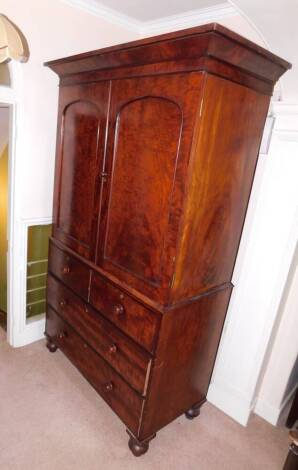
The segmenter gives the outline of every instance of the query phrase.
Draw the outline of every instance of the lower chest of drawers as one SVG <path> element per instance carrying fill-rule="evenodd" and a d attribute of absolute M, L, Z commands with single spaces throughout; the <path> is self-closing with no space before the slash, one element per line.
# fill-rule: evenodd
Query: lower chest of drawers
<path fill-rule="evenodd" d="M 53 276 L 49 274 L 47 286 L 47 297 L 49 309 L 76 331 L 83 341 L 108 363 L 132 388 L 142 396 L 146 395 L 149 377 L 152 361 L 152 356 L 115 326 L 88 303 L 76 295 Z M 54 337 L 64 333 L 57 330 Z"/>
<path fill-rule="evenodd" d="M 89 382 L 118 415 L 127 426 L 137 435 L 144 401 L 143 397 L 132 389 L 128 384 L 91 346 L 66 322 L 48 305 L 47 313 L 46 334 L 54 342 L 79 370 Z"/>
<path fill-rule="evenodd" d="M 231 286 L 224 287 L 209 295 L 204 295 L 192 302 L 166 310 L 162 314 L 116 285 L 75 256 L 51 244 L 47 293 L 47 308 L 46 331 L 48 349 L 53 352 L 59 347 L 110 406 L 126 425 L 136 442 L 144 447 L 157 431 L 185 412 L 194 417 L 198 412 L 198 408 L 204 401 L 206 396 L 218 345 L 218 341 L 231 291 Z"/>

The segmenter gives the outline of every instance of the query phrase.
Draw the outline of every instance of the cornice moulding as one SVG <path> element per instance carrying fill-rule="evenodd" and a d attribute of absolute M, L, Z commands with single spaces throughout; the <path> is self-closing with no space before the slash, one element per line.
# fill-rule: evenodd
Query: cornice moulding
<path fill-rule="evenodd" d="M 222 3 L 217 5 L 205 8 L 187 11 L 180 14 L 170 16 L 150 21 L 140 21 L 136 19 L 118 12 L 99 3 L 94 0 L 61 0 L 65 3 L 73 7 L 79 8 L 89 13 L 102 18 L 107 21 L 126 28 L 134 32 L 143 37 L 168 31 L 181 29 L 199 25 L 210 22 L 216 22 L 223 18 L 237 14 L 239 13 L 234 6 L 227 2 Z"/>
<path fill-rule="evenodd" d="M 120 13 L 115 10 L 100 4 L 94 0 L 60 0 L 64 3 L 72 7 L 78 8 L 88 13 L 92 14 L 112 23 L 126 28 L 135 32 L 139 32 L 139 24 L 140 22 L 130 17 Z"/>
<path fill-rule="evenodd" d="M 226 2 L 215 6 L 193 10 L 187 11 L 179 14 L 166 17 L 151 21 L 140 22 L 140 31 L 143 35 L 158 34 L 168 31 L 182 29 L 218 21 L 223 18 L 234 15 L 238 13 L 233 6 Z"/>

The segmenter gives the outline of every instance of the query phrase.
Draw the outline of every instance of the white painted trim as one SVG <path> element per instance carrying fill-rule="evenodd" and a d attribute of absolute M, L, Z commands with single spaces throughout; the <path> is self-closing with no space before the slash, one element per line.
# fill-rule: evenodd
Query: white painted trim
<path fill-rule="evenodd" d="M 269 403 L 258 398 L 256 404 L 254 411 L 257 415 L 261 417 L 265 420 L 271 424 L 275 426 L 277 424 L 280 413 L 280 409 L 273 406 Z"/>
<path fill-rule="evenodd" d="M 113 9 L 107 7 L 94 0 L 61 0 L 65 3 L 73 7 L 78 8 L 89 13 L 104 19 L 105 20 L 114 24 L 121 26 L 138 33 L 141 22 L 130 17 L 120 13 Z"/>
<path fill-rule="evenodd" d="M 147 36 L 160 33 L 167 31 L 176 30 L 200 25 L 205 23 L 218 21 L 223 18 L 238 14 L 238 10 L 230 2 L 226 2 L 213 6 L 200 9 L 192 10 L 150 21 L 141 21 L 129 16 L 120 13 L 114 9 L 109 8 L 94 0 L 61 0 L 73 7 L 79 8 L 89 13 L 102 18 L 112 23 L 124 27 L 137 33 L 142 36 Z"/>
<path fill-rule="evenodd" d="M 143 22 L 140 22 L 139 31 L 144 35 L 158 34 L 164 32 L 187 28 L 221 20 L 223 18 L 234 15 L 237 13 L 234 7 L 226 2 L 214 6 L 188 11 L 175 15 L 173 15 L 155 20 Z"/>
<path fill-rule="evenodd" d="M 292 115 L 296 115 L 296 119 L 298 116 L 298 103 L 290 103 L 279 101 L 273 101 L 271 104 L 271 108 L 274 114 L 277 115 L 284 115 L 282 116 L 288 115 L 286 116 Z"/>
<path fill-rule="evenodd" d="M 267 401 L 263 400 L 258 397 L 254 411 L 257 415 L 261 417 L 273 425 L 276 426 L 283 411 L 293 397 L 296 391 L 298 384 L 295 385 L 285 398 L 282 403 L 280 407 L 273 406 Z"/>
<path fill-rule="evenodd" d="M 247 401 L 247 397 L 243 396 L 240 391 L 233 388 L 228 383 L 220 382 L 211 382 L 209 387 L 207 396 L 207 400 L 241 425 L 246 426 L 248 422 L 249 417 L 252 410 L 252 407 L 249 401 Z"/>
<path fill-rule="evenodd" d="M 23 346 L 32 342 L 43 338 L 45 323 L 44 316 L 39 316 L 28 321 L 26 319 L 26 284 L 27 262 L 27 250 L 28 226 L 52 224 L 52 217 L 47 217 L 22 219 L 19 225 L 19 239 L 20 247 L 18 263 L 18 267 L 15 267 L 16 272 L 15 273 L 18 279 L 18 294 L 16 299 L 15 297 L 14 314 L 15 326 L 11 340 L 12 346 L 17 347 Z"/>
<path fill-rule="evenodd" d="M 17 185 L 16 168 L 16 164 L 21 146 L 18 141 L 17 136 L 17 129 L 20 128 L 22 102 L 21 104 L 22 88 L 22 81 L 23 79 L 21 65 L 13 60 L 9 65 L 11 80 L 11 87 L 0 86 L 0 102 L 8 105 L 10 109 L 9 142 L 8 149 L 9 153 L 8 158 L 8 218 L 7 222 L 8 230 L 7 237 L 8 241 L 7 258 L 7 340 L 12 346 L 17 321 L 15 317 L 17 316 L 14 299 L 16 298 L 18 290 L 18 283 L 15 274 L 16 261 L 15 256 L 18 250 L 18 242 L 17 238 L 18 230 L 17 224 L 18 212 L 18 195 L 17 190 L 21 186 Z"/>
<path fill-rule="evenodd" d="M 47 217 L 24 220 L 20 219 L 22 195 L 19 188 L 23 187 L 20 183 L 22 176 L 20 172 L 21 165 L 19 163 L 23 156 L 23 140 L 22 125 L 24 117 L 23 106 L 23 75 L 22 64 L 13 61 L 9 63 L 11 78 L 11 87 L 0 87 L 0 103 L 8 104 L 10 108 L 9 166 L 9 178 L 8 217 L 8 241 L 7 264 L 7 339 L 10 345 L 16 347 L 25 345 L 38 339 L 42 338 L 44 329 L 44 320 L 38 318 L 26 324 L 26 270 L 27 248 L 27 229 L 28 225 L 34 225 L 45 223 L 51 223 L 52 217 Z"/>
<path fill-rule="evenodd" d="M 279 191 L 276 169 L 281 163 L 284 157 L 284 164 L 289 168 L 296 168 L 297 147 L 296 134 L 298 130 L 298 108 L 297 104 L 273 103 L 272 107 L 275 123 L 271 144 L 275 147 L 269 149 L 269 155 L 260 155 L 259 162 L 239 251 L 233 277 L 233 282 L 235 286 L 231 300 L 217 357 L 216 364 L 207 397 L 213 404 L 242 424 L 246 424 L 250 414 L 254 407 L 262 408 L 264 418 L 273 421 L 277 415 L 277 411 L 270 408 L 269 404 L 260 403 L 256 406 L 257 396 L 257 388 L 268 346 L 270 341 L 283 291 L 291 264 L 297 241 L 298 227 L 298 213 L 294 205 L 295 201 L 291 201 L 291 214 L 285 219 L 288 224 L 282 228 L 287 231 L 282 235 L 283 247 L 278 255 L 279 263 L 274 269 L 274 276 L 258 295 L 256 308 L 264 307 L 261 315 L 253 315 L 249 317 L 250 333 L 254 331 L 254 338 L 247 337 L 242 325 L 248 314 L 250 308 L 254 309 L 254 298 L 251 288 L 255 283 L 257 264 L 253 262 L 260 256 L 260 247 L 257 239 L 258 235 L 264 233 L 262 228 L 263 220 L 262 214 L 264 210 L 271 210 L 267 189 L 268 182 L 275 181 Z M 291 185 L 294 184 L 295 171 L 292 175 Z M 293 198 L 297 191 L 292 185 L 289 191 L 293 188 Z M 247 352 L 242 346 L 247 344 Z M 276 160 L 276 152 L 280 157 Z M 259 194 L 263 196 L 259 201 Z M 273 260 L 276 253 L 272 253 Z M 247 305 L 242 304 L 247 301 Z"/>
<path fill-rule="evenodd" d="M 272 112 L 276 119 L 275 128 L 275 133 L 280 140 L 294 142 L 298 142 L 298 104 L 296 103 L 273 102 L 271 108 Z"/>

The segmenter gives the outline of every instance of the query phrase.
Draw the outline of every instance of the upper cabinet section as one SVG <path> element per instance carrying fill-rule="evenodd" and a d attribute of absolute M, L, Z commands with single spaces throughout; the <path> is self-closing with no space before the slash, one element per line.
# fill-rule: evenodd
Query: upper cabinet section
<path fill-rule="evenodd" d="M 214 23 L 124 44 L 82 54 L 46 63 L 61 77 L 61 84 L 68 84 L 99 79 L 120 78 L 131 76 L 179 72 L 206 71 L 249 87 L 266 94 L 271 94 L 275 83 L 286 70 L 291 67 L 289 63 L 261 47 L 218 24 Z"/>
<path fill-rule="evenodd" d="M 102 167 L 103 152 L 108 99 L 108 84 L 104 84 L 70 87 L 62 91 L 60 102 L 60 114 L 61 132 L 58 138 L 57 157 L 57 174 L 56 183 L 57 187 L 55 193 L 57 198 L 56 211 L 54 219 L 54 235 L 71 248 L 88 259 L 92 258 L 94 251 L 94 241 L 98 215 L 98 198 L 97 198 L 99 178 Z"/>
<path fill-rule="evenodd" d="M 169 287 L 173 269 L 179 221 L 182 209 L 186 170 L 191 146 L 192 132 L 201 95 L 202 74 L 172 75 L 113 81 L 111 93 L 109 137 L 105 172 L 107 176 L 106 194 L 99 235 L 97 264 L 104 269 L 146 293 L 153 289 L 156 296 L 156 288 Z"/>
<path fill-rule="evenodd" d="M 203 26 L 49 62 L 48 66 L 60 76 L 59 116 L 55 183 L 54 220 L 53 236 L 69 248 L 90 262 L 88 266 L 148 304 L 167 306 L 188 300 L 208 291 L 230 283 L 252 184 L 261 138 L 273 87 L 281 75 L 289 68 L 290 64 L 255 44 L 217 24 Z"/>

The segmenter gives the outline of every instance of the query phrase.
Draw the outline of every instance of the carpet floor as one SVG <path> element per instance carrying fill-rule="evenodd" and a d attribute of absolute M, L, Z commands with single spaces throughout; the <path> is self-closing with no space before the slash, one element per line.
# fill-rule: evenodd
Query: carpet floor
<path fill-rule="evenodd" d="M 247 428 L 242 427 L 210 404 L 203 405 L 200 418 L 190 421 L 182 416 L 160 431 L 150 445 L 149 452 L 140 458 L 133 457 L 127 446 L 128 437 L 124 426 L 116 416 L 64 356 L 58 351 L 51 355 L 45 347 L 45 340 L 22 348 L 14 349 L 6 343 L 4 331 L 0 329 L 0 470 L 7 470 L 169 470 L 281 470 L 287 453 L 288 441 L 286 430 L 274 427 L 254 415 Z"/>

